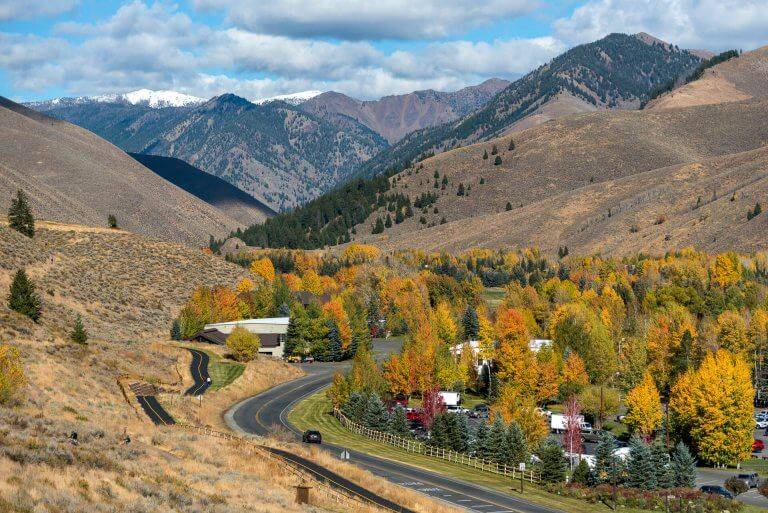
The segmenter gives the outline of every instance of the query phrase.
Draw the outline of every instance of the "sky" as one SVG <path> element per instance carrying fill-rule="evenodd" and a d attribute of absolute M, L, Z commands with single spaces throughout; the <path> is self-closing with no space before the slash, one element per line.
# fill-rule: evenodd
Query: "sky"
<path fill-rule="evenodd" d="M 366 100 L 423 89 L 454 90 L 494 77 L 515 79 L 573 46 L 598 39 L 612 32 L 635 33 L 643 31 L 684 48 L 705 49 L 717 52 L 732 48 L 748 50 L 768 44 L 768 0 L 209 0 L 120 2 L 111 0 L 0 0 L 0 94 L 18 101 L 124 92 L 140 89 L 169 89 L 206 98 L 227 92 L 254 99 L 308 90 L 337 91 Z"/>

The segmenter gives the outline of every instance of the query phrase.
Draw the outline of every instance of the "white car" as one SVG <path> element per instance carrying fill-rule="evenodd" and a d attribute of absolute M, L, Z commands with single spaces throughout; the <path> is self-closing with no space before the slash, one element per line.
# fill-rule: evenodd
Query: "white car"
<path fill-rule="evenodd" d="M 756 429 L 764 429 L 768 428 L 768 420 L 756 420 Z"/>

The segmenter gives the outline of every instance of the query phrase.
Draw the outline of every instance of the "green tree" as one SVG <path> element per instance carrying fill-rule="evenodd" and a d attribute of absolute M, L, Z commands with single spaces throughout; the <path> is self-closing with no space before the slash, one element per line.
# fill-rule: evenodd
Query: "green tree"
<path fill-rule="evenodd" d="M 358 423 L 362 423 L 367 407 L 368 399 L 367 395 L 358 391 L 355 391 L 350 394 L 349 400 L 341 408 L 342 412 L 346 417 L 354 422 Z"/>
<path fill-rule="evenodd" d="M 180 323 L 178 319 L 174 319 L 174 320 L 171 327 L 170 334 L 171 339 L 174 340 L 178 341 L 182 339 L 181 332 L 181 328 Z"/>
<path fill-rule="evenodd" d="M 108 227 L 112 229 L 117 229 L 118 227 L 117 219 L 115 215 L 113 214 L 109 214 L 108 217 Z"/>
<path fill-rule="evenodd" d="M 76 320 L 75 325 L 70 335 L 70 339 L 75 343 L 83 345 L 87 343 L 88 338 L 88 334 L 84 327 L 81 316 L 78 313 Z"/>
<path fill-rule="evenodd" d="M 372 234 L 379 234 L 383 232 L 384 230 L 384 224 L 381 218 L 382 217 L 377 217 L 376 221 L 373 227 L 372 228 Z"/>
<path fill-rule="evenodd" d="M 526 462 L 530 459 L 530 454 L 523 431 L 518 423 L 513 421 L 509 425 L 506 431 L 504 445 L 505 443 L 505 451 L 507 459 L 507 465 L 516 466 L 522 462 Z"/>
<path fill-rule="evenodd" d="M 398 209 L 396 213 L 395 219 L 395 223 L 398 224 L 402 223 L 405 219 L 404 215 L 401 209 Z"/>
<path fill-rule="evenodd" d="M 484 150 L 483 156 L 483 160 L 487 160 L 488 158 L 488 154 L 487 150 Z"/>
<path fill-rule="evenodd" d="M 656 488 L 657 482 L 654 463 L 650 449 L 647 443 L 641 439 L 638 435 L 633 435 L 630 441 L 630 455 L 627 466 L 627 486 L 635 488 L 652 490 Z"/>
<path fill-rule="evenodd" d="M 476 340 L 479 332 L 479 320 L 477 312 L 471 305 L 468 305 L 462 317 L 462 324 L 464 332 L 464 336 L 466 340 Z"/>
<path fill-rule="evenodd" d="M 22 190 L 18 190 L 16 197 L 12 199 L 8 214 L 9 227 L 29 237 L 33 237 L 35 232 L 35 221 L 26 195 Z"/>
<path fill-rule="evenodd" d="M 595 480 L 599 483 L 613 483 L 617 482 L 621 472 L 621 463 L 619 459 L 615 454 L 616 447 L 616 442 L 612 434 L 606 431 L 602 431 L 599 436 L 598 442 L 595 451 L 595 461 L 594 474 Z"/>
<path fill-rule="evenodd" d="M 508 149 L 510 151 L 514 151 L 515 149 L 515 143 L 513 139 L 510 139 Z"/>
<path fill-rule="evenodd" d="M 338 327 L 334 321 L 330 320 L 328 322 L 328 345 L 325 360 L 333 362 L 342 360 L 343 355 L 342 342 Z"/>
<path fill-rule="evenodd" d="M 429 444 L 436 447 L 445 448 L 448 446 L 448 435 L 447 418 L 445 413 L 438 413 L 433 419 L 430 429 Z"/>
<path fill-rule="evenodd" d="M 401 405 L 396 405 L 392 411 L 389 420 L 388 430 L 389 432 L 398 436 L 405 437 L 409 435 L 410 431 L 405 409 Z"/>
<path fill-rule="evenodd" d="M 687 447 L 683 442 L 679 442 L 676 447 L 671 459 L 671 468 L 674 481 L 673 483 L 675 487 L 680 487 L 691 488 L 695 487 L 696 473 L 696 463 L 695 459 Z"/>
<path fill-rule="evenodd" d="M 571 482 L 577 484 L 585 486 L 589 485 L 590 483 L 592 473 L 586 459 L 580 459 L 578 464 L 574 470 L 572 475 Z"/>
<path fill-rule="evenodd" d="M 391 228 L 393 223 L 390 214 L 387 214 L 384 224 L 385 228 Z M 400 210 L 398 210 L 398 213 L 400 213 Z"/>
<path fill-rule="evenodd" d="M 502 160 L 500 156 L 498 155 L 497 155 L 494 160 L 493 164 L 496 166 L 500 165 L 502 164 Z"/>
<path fill-rule="evenodd" d="M 509 200 L 506 204 L 505 209 L 507 211 L 511 211 L 512 209 L 511 201 L 510 203 Z"/>
<path fill-rule="evenodd" d="M 457 192 L 457 196 L 464 196 L 465 194 L 465 187 L 463 183 L 459 183 L 458 189 Z"/>
<path fill-rule="evenodd" d="M 476 457 L 486 459 L 488 458 L 488 451 L 487 449 L 490 432 L 487 422 L 481 419 L 477 427 L 472 447 L 473 452 Z"/>
<path fill-rule="evenodd" d="M 505 443 L 506 427 L 500 415 L 497 415 L 491 425 L 490 432 L 488 437 L 487 450 L 486 454 L 490 460 L 502 463 L 501 457 L 505 447 Z"/>
<path fill-rule="evenodd" d="M 260 346 L 260 341 L 259 336 L 241 327 L 236 327 L 228 337 L 226 343 L 228 348 L 231 352 L 235 360 L 243 362 L 252 360 L 256 355 Z"/>
<path fill-rule="evenodd" d="M 384 432 L 387 428 L 389 420 L 389 416 L 385 406 L 381 400 L 380 396 L 375 391 L 369 396 L 363 420 L 364 425 L 372 429 Z"/>
<path fill-rule="evenodd" d="M 491 155 L 497 155 L 498 153 L 498 149 L 496 145 L 493 145 L 492 148 Z"/>
<path fill-rule="evenodd" d="M 11 286 L 8 298 L 8 304 L 10 309 L 25 315 L 35 321 L 39 320 L 42 310 L 41 301 L 35 290 L 35 285 L 23 269 L 19 269 L 15 275 Z"/>
<path fill-rule="evenodd" d="M 655 480 L 658 488 L 666 489 L 672 487 L 674 483 L 673 469 L 670 464 L 670 458 L 665 445 L 661 437 L 657 437 L 650 446 L 651 457 L 654 469 Z"/>
<path fill-rule="evenodd" d="M 541 461 L 541 480 L 545 483 L 561 483 L 565 481 L 567 466 L 564 451 L 555 440 L 549 438 L 543 442 L 538 454 L 538 456 Z"/>

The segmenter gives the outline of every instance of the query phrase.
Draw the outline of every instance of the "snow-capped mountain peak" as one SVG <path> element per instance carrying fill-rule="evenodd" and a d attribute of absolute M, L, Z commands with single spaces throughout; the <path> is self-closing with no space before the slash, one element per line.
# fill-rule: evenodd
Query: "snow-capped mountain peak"
<path fill-rule="evenodd" d="M 39 107 L 52 107 L 60 105 L 73 105 L 91 103 L 127 103 L 133 105 L 145 105 L 151 108 L 178 107 L 198 105 L 204 103 L 205 99 L 169 90 L 163 90 L 155 91 L 147 89 L 142 89 L 122 94 L 107 94 L 92 96 L 84 96 L 72 98 L 56 98 L 51 100 L 36 102 L 30 102 L 25 104 L 34 108 Z"/>
<path fill-rule="evenodd" d="M 261 105 L 273 101 L 283 101 L 292 105 L 298 105 L 318 95 L 322 94 L 322 91 L 314 90 L 308 90 L 310 91 L 305 91 L 259 99 L 253 101 L 253 103 Z"/>

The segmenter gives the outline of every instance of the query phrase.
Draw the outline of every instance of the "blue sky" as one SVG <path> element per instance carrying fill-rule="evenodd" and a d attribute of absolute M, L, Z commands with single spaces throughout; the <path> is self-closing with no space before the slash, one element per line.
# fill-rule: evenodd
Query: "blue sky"
<path fill-rule="evenodd" d="M 720 51 L 731 48 L 752 49 L 768 43 L 768 0 L 472 0 L 377 0 L 257 0 L 120 1 L 100 0 L 0 0 L 0 94 L 19 100 L 124 92 L 141 88 L 174 90 L 207 98 L 228 91 L 252 99 L 307 90 L 335 90 L 364 99 L 428 88 L 451 91 L 493 77 L 514 79 L 577 44 L 592 41 L 613 32 L 635 33 L 643 31 L 682 47 Z"/>

